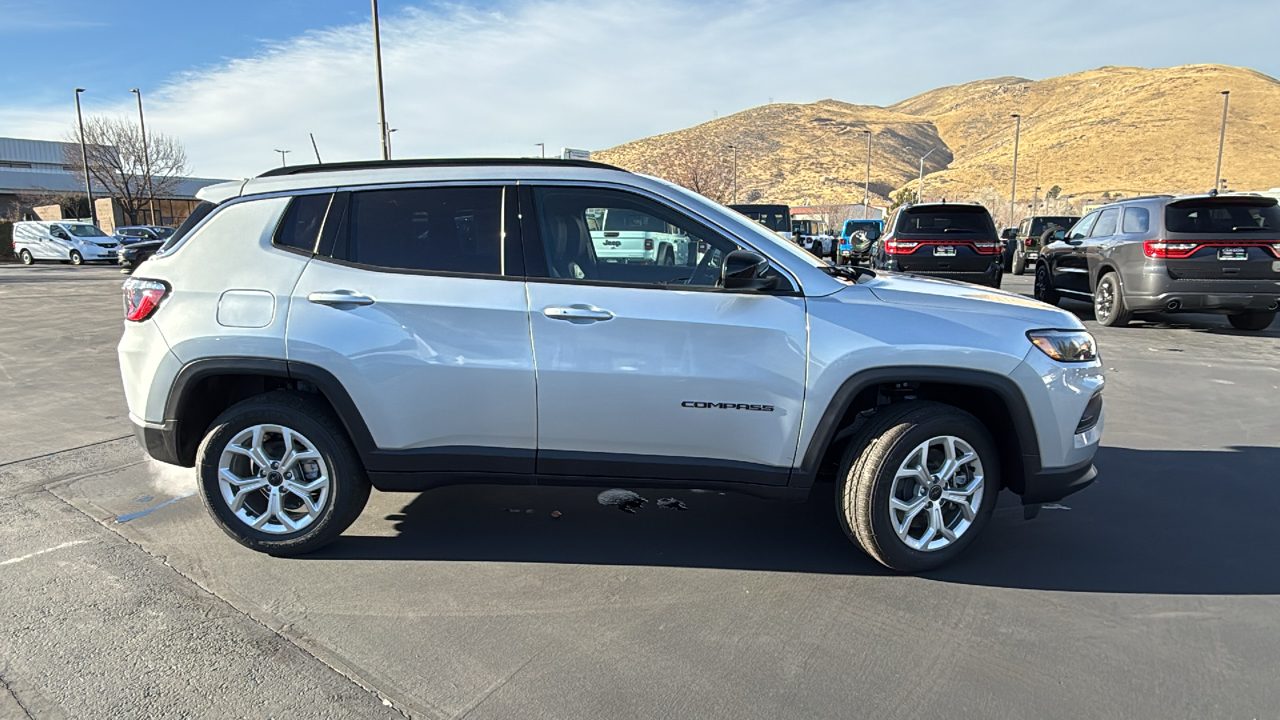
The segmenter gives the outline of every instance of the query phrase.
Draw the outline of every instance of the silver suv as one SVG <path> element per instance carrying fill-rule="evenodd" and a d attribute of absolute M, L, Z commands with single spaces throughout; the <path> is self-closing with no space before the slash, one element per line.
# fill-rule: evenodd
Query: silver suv
<path fill-rule="evenodd" d="M 1233 328 L 1258 332 L 1270 326 L 1280 305 L 1280 210 L 1276 199 L 1255 195 L 1208 195 L 1176 197 L 1166 195 L 1138 198 L 1115 203 L 1088 214 L 1043 249 L 1036 265 L 1035 298 L 1055 305 L 1062 296 L 1092 300 L 1097 321 L 1108 326 L 1125 326 L 1135 314 L 1154 312 L 1202 312 L 1226 314 Z"/>
<path fill-rule="evenodd" d="M 740 214 L 667 182 L 587 161 L 376 161 L 279 169 L 253 179 L 205 188 L 194 216 L 124 285 L 126 320 L 119 353 L 131 419 L 146 450 L 160 461 L 197 468 L 201 493 L 217 525 L 249 548 L 279 555 L 306 553 L 334 539 L 358 517 L 372 487 L 385 491 L 419 491 L 451 484 L 490 483 L 732 490 L 799 502 L 817 487 L 833 493 L 845 531 L 862 549 L 887 566 L 910 572 L 937 566 L 964 550 L 989 519 L 1001 488 L 1019 494 L 1030 512 L 1089 484 L 1102 427 L 1102 375 L 1093 340 L 1074 316 L 1029 299 L 963 284 L 829 266 Z M 673 264 L 613 263 L 599 260 L 588 221 L 605 211 L 643 213 L 690 240 L 690 252 Z"/>

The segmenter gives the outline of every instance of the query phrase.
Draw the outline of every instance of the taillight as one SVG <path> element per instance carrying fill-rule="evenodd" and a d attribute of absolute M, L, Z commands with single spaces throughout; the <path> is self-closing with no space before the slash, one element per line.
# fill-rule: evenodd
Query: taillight
<path fill-rule="evenodd" d="M 1163 240 L 1149 240 L 1144 242 L 1144 252 L 1146 256 L 1154 258 L 1163 258 L 1180 259 L 1190 257 L 1199 247 L 1199 243 L 1189 242 L 1170 242 Z"/>
<path fill-rule="evenodd" d="M 1025 239 L 1024 245 L 1027 247 L 1032 247 L 1035 243 L 1035 238 L 1029 237 Z"/>
<path fill-rule="evenodd" d="M 646 251 L 650 251 L 654 249 L 654 243 L 653 239 L 649 238 L 645 238 L 644 243 L 644 248 Z"/>
<path fill-rule="evenodd" d="M 139 322 L 147 319 L 156 311 L 168 290 L 168 286 L 159 281 L 131 277 L 123 285 L 125 316 L 128 321 Z"/>
<path fill-rule="evenodd" d="M 896 240 L 889 240 L 884 243 L 884 247 L 887 254 L 911 254 L 920 246 L 920 242 Z"/>
<path fill-rule="evenodd" d="M 978 254 L 983 255 L 995 255 L 1001 253 L 1001 243 L 997 242 L 974 242 L 973 246 Z"/>

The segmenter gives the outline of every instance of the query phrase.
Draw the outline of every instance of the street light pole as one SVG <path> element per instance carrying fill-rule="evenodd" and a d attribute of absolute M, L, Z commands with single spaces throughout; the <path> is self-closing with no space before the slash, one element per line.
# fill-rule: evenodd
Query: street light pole
<path fill-rule="evenodd" d="M 396 128 L 388 128 L 386 133 L 387 157 L 386 159 L 391 159 L 392 155 L 392 149 L 391 134 L 399 130 Z"/>
<path fill-rule="evenodd" d="M 1015 134 L 1015 142 L 1013 164 L 1013 172 L 1010 203 L 1010 210 L 1009 223 L 1011 226 L 1016 224 L 1017 220 L 1015 216 L 1015 204 L 1017 181 L 1017 172 L 1021 116 L 1016 113 L 1010 116 L 1016 119 Z"/>
<path fill-rule="evenodd" d="M 384 96 L 380 38 L 380 30 L 378 8 L 378 0 L 372 0 L 372 16 L 375 50 L 376 79 L 378 98 L 379 124 L 380 130 L 382 154 L 382 160 L 390 160 L 389 137 L 386 120 Z"/>
<path fill-rule="evenodd" d="M 80 93 L 85 92 L 84 88 L 75 88 L 75 96 L 80 144 L 86 193 L 93 223 L 97 226 L 98 220 L 91 190 L 89 171 L 87 160 L 87 154 L 81 107 L 80 98 Z"/>
<path fill-rule="evenodd" d="M 545 148 L 545 143 L 541 142 L 533 144 L 540 147 L 540 155 L 542 159 L 546 159 Z"/>
<path fill-rule="evenodd" d="M 871 140 L 872 134 L 870 130 L 863 131 L 866 136 L 867 144 L 867 156 L 863 206 L 864 210 L 863 215 L 863 219 L 869 219 L 869 187 L 871 160 Z"/>
<path fill-rule="evenodd" d="M 930 155 L 937 150 L 936 146 L 920 158 L 920 164 L 917 193 L 917 203 L 923 203 L 923 176 L 924 160 Z"/>
<path fill-rule="evenodd" d="M 1220 135 L 1220 142 L 1217 160 L 1217 166 L 1214 186 L 1215 192 L 1218 192 L 1221 184 L 1221 174 L 1223 155 L 1225 143 L 1225 136 L 1230 90 L 1221 92 L 1224 98 L 1222 119 Z"/>
<path fill-rule="evenodd" d="M 281 157 L 282 167 L 287 167 L 287 164 L 285 156 L 286 154 L 291 152 L 291 150 L 284 150 L 276 149 L 273 151 L 280 153 Z"/>
<path fill-rule="evenodd" d="M 146 176 L 146 181 L 151 224 L 156 225 L 152 174 L 149 159 L 149 153 L 146 134 L 141 93 L 139 88 L 134 88 L 129 91 L 135 94 L 137 98 L 142 144 L 144 156 L 144 164 Z"/>

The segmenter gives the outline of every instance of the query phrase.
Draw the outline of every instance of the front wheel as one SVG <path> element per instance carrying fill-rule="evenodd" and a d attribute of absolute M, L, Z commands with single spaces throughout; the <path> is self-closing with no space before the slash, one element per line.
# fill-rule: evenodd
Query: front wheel
<path fill-rule="evenodd" d="M 1041 262 L 1037 267 L 1034 284 L 1034 289 L 1033 293 L 1036 300 L 1052 305 L 1057 305 L 1060 299 L 1059 295 L 1053 286 L 1048 266 Z"/>
<path fill-rule="evenodd" d="M 990 433 L 975 417 L 953 406 L 933 402 L 915 401 L 893 405 L 876 413 L 850 442 L 840 467 L 837 501 L 840 521 L 849 537 L 879 563 L 898 571 L 916 572 L 937 568 L 961 553 L 978 535 L 992 513 L 1000 485 L 998 452 Z"/>
<path fill-rule="evenodd" d="M 24 249 L 20 251 L 19 256 L 22 263 L 29 266 L 34 264 L 34 259 L 28 249 Z"/>
<path fill-rule="evenodd" d="M 1095 317 L 1099 323 L 1105 326 L 1118 327 L 1126 326 L 1132 318 L 1132 314 L 1125 305 L 1118 276 L 1116 272 L 1107 272 L 1098 282 L 1094 294 L 1093 300 Z"/>
<path fill-rule="evenodd" d="M 214 521 L 231 537 L 248 548 L 277 556 L 292 556 L 314 551 L 337 537 L 360 515 L 370 494 L 370 482 L 343 427 L 328 407 L 305 394 L 280 391 L 254 397 L 231 407 L 215 420 L 198 449 L 197 464 L 200 493 Z"/>
<path fill-rule="evenodd" d="M 1259 331 L 1267 329 L 1273 322 L 1277 314 L 1274 310 L 1269 312 L 1261 312 L 1237 314 L 1228 315 L 1228 320 L 1233 327 L 1240 330 L 1253 331 Z"/>
<path fill-rule="evenodd" d="M 77 266 L 82 265 L 84 261 L 83 257 L 79 251 L 71 250 L 69 257 L 70 263 Z"/>
<path fill-rule="evenodd" d="M 1015 251 L 1012 262 L 1011 272 L 1015 275 L 1020 276 L 1024 274 L 1026 266 L 1026 259 L 1025 254 Z"/>

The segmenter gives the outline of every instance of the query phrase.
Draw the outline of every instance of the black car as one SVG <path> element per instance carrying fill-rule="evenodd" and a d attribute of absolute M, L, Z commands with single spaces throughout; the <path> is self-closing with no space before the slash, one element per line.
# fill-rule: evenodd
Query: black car
<path fill-rule="evenodd" d="M 139 225 L 137 226 L 125 226 L 116 228 L 112 235 L 122 244 L 130 244 L 143 241 L 154 240 L 165 240 L 174 233 L 174 229 L 169 227 L 149 225 Z"/>
<path fill-rule="evenodd" d="M 1081 218 L 1078 216 L 1033 216 L 1024 219 L 1018 227 L 1014 237 L 1012 257 L 1007 259 L 1006 266 L 1016 275 L 1022 275 L 1028 267 L 1034 269 L 1041 250 L 1055 230 L 1065 230 L 1070 228 Z"/>
<path fill-rule="evenodd" d="M 123 273 L 131 273 L 140 264 L 149 258 L 163 246 L 166 241 L 161 239 L 141 240 L 128 244 L 122 244 L 117 251 L 117 258 Z"/>
<path fill-rule="evenodd" d="M 875 268 L 964 281 L 999 288 L 1003 273 L 1003 244 L 999 238 L 992 217 L 985 207 L 975 204 L 928 203 L 902 206 L 889 223 L 887 232 L 876 246 L 872 260 Z"/>

